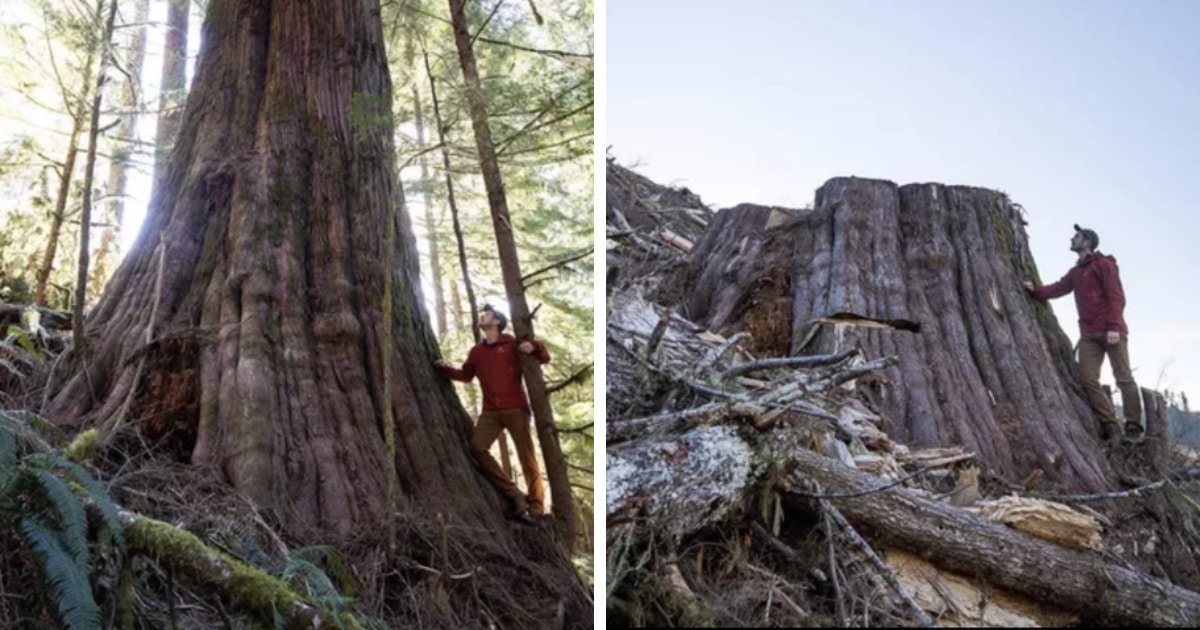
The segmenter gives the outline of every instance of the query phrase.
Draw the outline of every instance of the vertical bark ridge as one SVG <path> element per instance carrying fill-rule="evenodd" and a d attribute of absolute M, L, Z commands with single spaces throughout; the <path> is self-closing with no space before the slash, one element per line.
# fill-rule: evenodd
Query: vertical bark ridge
<path fill-rule="evenodd" d="M 1052 480 L 1072 489 L 1093 491 L 1110 487 L 1113 472 L 1099 449 L 1092 415 L 1075 381 L 1068 340 L 1049 315 L 1047 307 L 1028 298 L 1019 283 L 1035 271 L 1018 209 L 1002 194 L 979 188 L 925 184 L 899 186 L 887 181 L 835 177 L 817 191 L 814 211 L 791 211 L 792 219 L 768 227 L 753 205 L 721 211 L 693 250 L 686 278 L 696 291 L 685 299 L 690 316 L 726 334 L 764 315 L 755 313 L 767 299 L 756 293 L 767 270 L 790 258 L 792 322 L 789 342 L 775 346 L 773 354 L 822 353 L 860 344 L 869 356 L 899 355 L 899 364 L 886 372 L 877 399 L 896 438 L 917 447 L 957 444 L 976 451 L 990 472 L 1018 480 L 1039 467 Z M 888 329 L 824 326 L 809 340 L 812 320 L 845 311 L 881 320 L 902 319 L 920 322 L 920 334 Z M 738 259 L 744 252 L 721 241 L 755 226 L 754 247 L 748 259 Z M 729 306 L 730 296 L 739 296 L 738 306 Z"/>
<path fill-rule="evenodd" d="M 89 335 L 102 340 L 90 369 L 98 400 L 92 404 L 84 374 L 76 375 L 55 402 L 53 415 L 65 422 L 102 422 L 118 412 L 130 391 L 137 391 L 130 357 L 147 350 L 144 342 L 157 270 L 154 252 L 161 239 L 167 252 L 155 339 L 191 334 L 197 343 L 198 412 L 193 464 L 219 472 L 258 503 L 276 510 L 297 534 L 348 536 L 383 517 L 384 470 L 380 420 L 384 404 L 392 406 L 397 428 L 396 468 L 404 507 L 418 501 L 435 508 L 457 508 L 464 519 L 492 518 L 499 502 L 475 470 L 466 449 L 467 420 L 429 363 L 436 354 L 430 324 L 421 308 L 415 239 L 407 214 L 398 212 L 396 268 L 384 270 L 381 231 L 394 193 L 389 84 L 381 33 L 365 3 L 263 3 L 215 0 L 204 26 L 204 48 L 181 130 L 134 251 L 122 265 L 88 323 Z M 402 348 L 392 360 L 396 384 L 392 400 L 384 402 L 379 349 L 384 325 L 391 325 Z M 393 322 L 382 322 L 379 311 L 386 274 L 397 276 Z"/>

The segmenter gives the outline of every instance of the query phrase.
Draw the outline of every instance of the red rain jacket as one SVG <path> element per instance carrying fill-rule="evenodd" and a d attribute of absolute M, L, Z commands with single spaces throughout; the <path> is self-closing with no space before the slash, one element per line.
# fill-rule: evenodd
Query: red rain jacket
<path fill-rule="evenodd" d="M 1081 334 L 1102 334 L 1114 330 L 1128 335 L 1128 330 L 1123 317 L 1125 298 L 1119 275 L 1119 271 L 1114 257 L 1097 253 L 1093 253 L 1079 261 L 1059 282 L 1036 288 L 1033 293 L 1036 298 L 1043 300 L 1059 297 L 1074 292 Z"/>
<path fill-rule="evenodd" d="M 489 344 L 485 338 L 471 349 L 461 369 L 445 366 L 439 367 L 443 374 L 452 379 L 468 383 L 478 375 L 483 396 L 483 411 L 494 411 L 520 409 L 529 411 L 529 405 L 523 385 L 519 359 L 518 341 L 511 335 L 502 333 L 494 344 Z M 533 354 L 542 365 L 551 361 L 546 346 L 537 341 L 531 341 L 535 348 Z"/>

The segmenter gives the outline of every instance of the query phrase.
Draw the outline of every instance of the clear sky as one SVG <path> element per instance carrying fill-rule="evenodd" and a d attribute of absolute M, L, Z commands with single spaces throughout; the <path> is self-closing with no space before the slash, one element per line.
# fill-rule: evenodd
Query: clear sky
<path fill-rule="evenodd" d="M 607 4 L 606 141 L 616 159 L 660 183 L 687 186 L 716 208 L 747 202 L 798 207 L 811 205 L 815 190 L 830 177 L 854 175 L 895 181 L 973 185 L 1005 191 L 1029 212 L 1031 246 L 1045 281 L 1058 279 L 1076 260 L 1068 248 L 1074 222 L 1099 232 L 1102 251 L 1117 257 L 1126 293 L 1131 358 L 1139 385 L 1185 391 L 1200 405 L 1200 185 L 1200 0 L 946 1 L 781 0 L 777 1 L 611 0 Z M 1073 299 L 1066 297 L 1053 302 L 1060 321 L 1071 336 L 1078 336 Z M 1107 363 L 1102 380 L 1112 382 Z"/>

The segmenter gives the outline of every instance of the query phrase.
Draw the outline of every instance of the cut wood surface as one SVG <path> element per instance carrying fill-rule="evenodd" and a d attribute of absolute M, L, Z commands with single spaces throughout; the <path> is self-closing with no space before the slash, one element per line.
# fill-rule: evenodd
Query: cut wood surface
<path fill-rule="evenodd" d="M 995 500 L 982 502 L 972 509 L 994 522 L 1001 523 L 1064 547 L 1087 550 L 1099 551 L 1103 549 L 1101 523 L 1095 516 L 1083 513 L 1063 504 L 1042 500 L 1018 497 L 1005 497 Z"/>
<path fill-rule="evenodd" d="M 938 627 L 1063 627 L 1074 625 L 1080 616 L 1043 605 L 1027 597 L 1000 588 L 986 588 L 977 580 L 941 570 L 918 556 L 898 549 L 888 549 L 883 552 L 884 560 L 906 590 L 923 609 L 935 617 Z"/>

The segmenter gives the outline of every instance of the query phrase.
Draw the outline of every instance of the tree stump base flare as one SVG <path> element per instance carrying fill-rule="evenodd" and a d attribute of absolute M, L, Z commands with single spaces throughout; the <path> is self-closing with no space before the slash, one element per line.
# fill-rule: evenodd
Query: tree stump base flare
<path fill-rule="evenodd" d="M 1112 492 L 1123 478 L 1163 479 L 1169 448 L 1154 430 L 1155 403 L 1147 399 L 1147 434 L 1142 442 L 1103 449 L 1071 355 L 1071 344 L 1047 307 L 1027 298 L 1020 279 L 1039 280 L 1027 247 L 1022 209 L 1002 194 L 975 188 L 838 178 L 822 187 L 815 210 L 787 212 L 745 206 L 720 212 L 696 242 L 684 265 L 656 280 L 664 287 L 687 287 L 687 297 L 660 305 L 649 302 L 672 294 L 645 288 L 653 278 L 621 279 L 609 287 L 608 378 L 609 468 L 609 623 L 676 624 L 695 606 L 673 606 L 680 592 L 692 594 L 717 615 L 712 623 L 751 625 L 834 623 L 852 618 L 912 625 L 916 620 L 874 596 L 879 575 L 854 581 L 859 560 L 848 547 L 823 541 L 803 499 L 779 502 L 789 471 L 803 478 L 816 474 L 827 492 L 845 492 L 853 470 L 803 450 L 821 434 L 820 411 L 831 416 L 822 435 L 838 434 L 856 467 L 868 467 L 897 479 L 895 451 L 961 443 L 979 459 L 982 494 Z M 1041 575 L 1033 562 L 1002 555 L 981 564 L 993 536 L 1006 548 L 1028 547 L 1039 562 L 1077 568 L 1082 556 L 1005 528 L 976 520 L 937 500 L 935 493 L 895 488 L 829 502 L 865 506 L 902 495 L 906 524 L 885 509 L 849 508 L 846 517 L 875 543 L 897 544 L 958 571 L 984 571 L 990 579 L 1096 623 L 1185 624 L 1200 611 L 1200 595 L 1169 583 L 1200 590 L 1195 576 L 1196 512 L 1183 491 L 1171 489 L 1088 504 L 1108 513 L 1101 555 L 1084 565 L 1099 565 L 1121 585 L 1101 599 Z M 724 382 L 711 378 L 744 358 L 710 361 L 722 339 L 775 320 L 790 309 L 790 332 L 765 344 L 745 340 L 739 345 L 761 355 L 826 354 L 859 347 L 867 359 L 895 352 L 899 365 L 854 378 L 841 393 L 871 410 L 891 440 L 856 439 L 839 432 L 843 411 L 826 394 L 784 399 L 815 407 L 765 424 L 732 411 L 793 383 L 814 379 L 755 373 Z M 836 312 L 851 312 L 873 322 L 915 321 L 921 332 L 840 322 L 808 325 Z M 912 480 L 945 495 L 953 473 L 919 472 Z M 676 310 L 653 354 L 645 352 L 662 308 Z M 674 600 L 652 583 L 671 565 Z M 621 264 L 637 251 L 636 243 L 618 242 L 611 252 Z M 1150 610 L 1164 592 L 1171 592 L 1172 610 Z M 964 555 L 938 550 L 954 540 Z"/>

